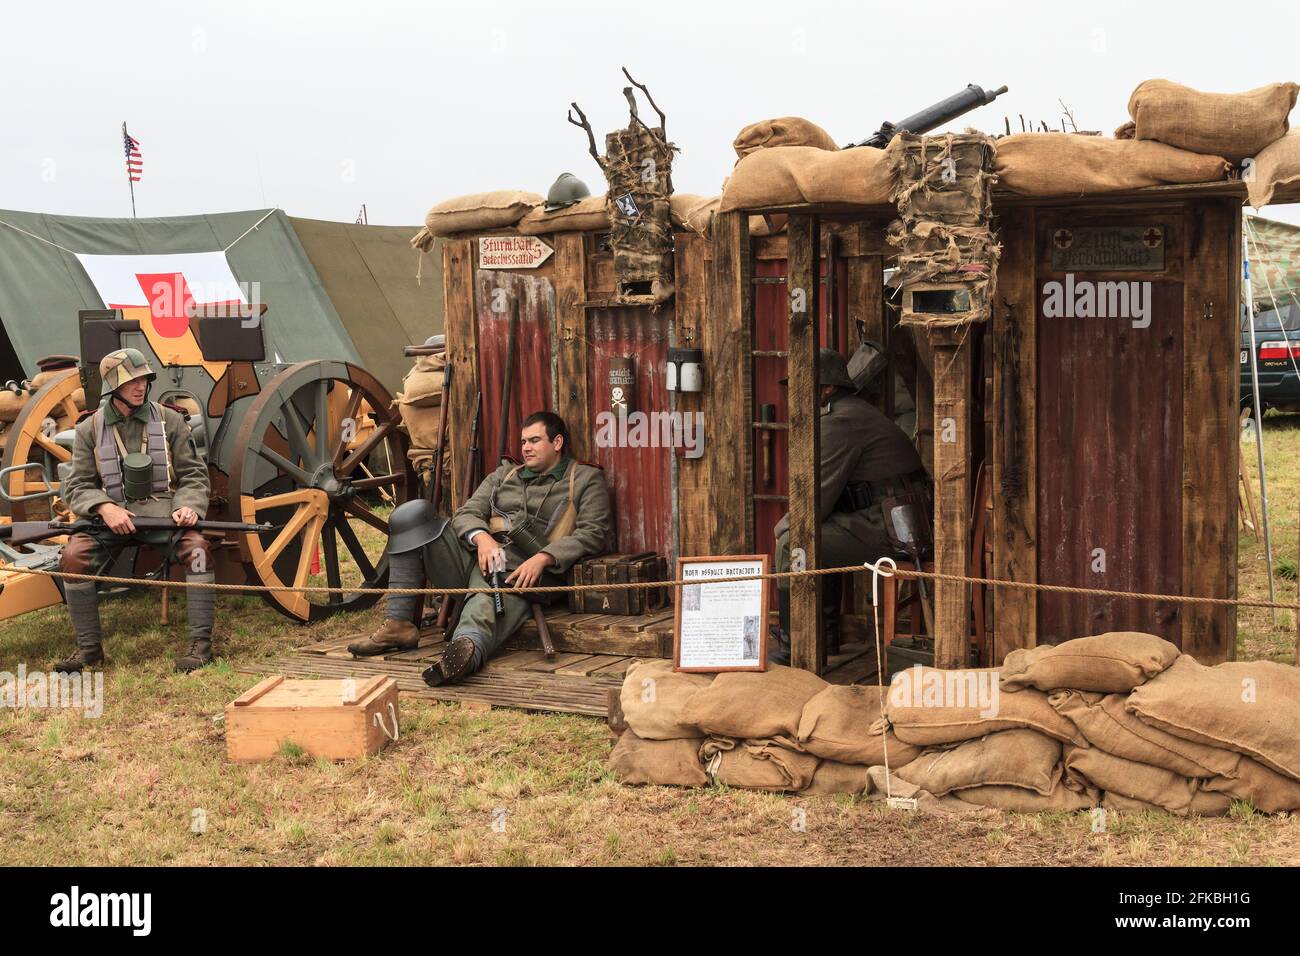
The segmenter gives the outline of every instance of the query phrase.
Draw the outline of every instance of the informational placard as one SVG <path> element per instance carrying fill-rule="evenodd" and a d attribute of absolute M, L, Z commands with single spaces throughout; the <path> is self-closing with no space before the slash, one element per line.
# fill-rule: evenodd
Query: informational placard
<path fill-rule="evenodd" d="M 1058 271 L 1160 271 L 1165 268 L 1165 253 L 1164 230 L 1159 225 L 1115 227 L 1064 227 L 1056 229 L 1052 235 L 1052 268 Z"/>
<path fill-rule="evenodd" d="M 677 577 L 684 581 L 713 582 L 683 585 L 677 594 L 674 660 L 675 670 L 709 672 L 744 670 L 766 670 L 766 648 L 768 581 L 759 579 L 743 580 L 768 573 L 767 555 L 730 555 L 680 558 L 677 564 Z"/>
<path fill-rule="evenodd" d="M 484 269 L 529 269 L 538 268 L 553 254 L 553 248 L 536 236 L 492 236 L 479 238 L 479 268 Z"/>

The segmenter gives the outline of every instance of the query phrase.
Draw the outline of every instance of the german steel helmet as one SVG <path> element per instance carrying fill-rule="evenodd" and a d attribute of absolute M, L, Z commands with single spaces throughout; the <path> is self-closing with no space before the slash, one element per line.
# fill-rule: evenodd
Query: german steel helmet
<path fill-rule="evenodd" d="M 884 371 L 887 364 L 887 357 L 879 344 L 869 341 L 864 341 L 848 361 L 847 370 L 856 390 L 861 391 L 871 386 Z"/>
<path fill-rule="evenodd" d="M 447 517 L 439 516 L 431 502 L 424 499 L 417 499 L 400 504 L 394 508 L 389 517 L 389 553 L 399 554 L 413 551 L 438 538 L 443 532 L 449 522 Z"/>
<path fill-rule="evenodd" d="M 99 370 L 102 383 L 101 397 L 107 396 L 128 382 L 146 376 L 151 382 L 156 378 L 156 374 L 149 365 L 143 353 L 134 348 L 125 348 L 112 351 L 101 360 Z"/>
<path fill-rule="evenodd" d="M 545 211 L 549 212 L 570 206 L 591 195 L 590 191 L 586 184 L 571 173 L 566 172 L 559 176 L 548 192 L 545 205 Z"/>

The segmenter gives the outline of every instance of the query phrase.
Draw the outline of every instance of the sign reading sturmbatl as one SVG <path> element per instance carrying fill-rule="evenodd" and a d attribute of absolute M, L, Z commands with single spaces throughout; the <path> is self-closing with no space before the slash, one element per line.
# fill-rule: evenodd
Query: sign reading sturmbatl
<path fill-rule="evenodd" d="M 1162 271 L 1165 267 L 1165 241 L 1164 228 L 1157 226 L 1128 226 L 1124 227 L 1081 227 L 1056 229 L 1052 235 L 1052 268 L 1057 271 Z"/>
<path fill-rule="evenodd" d="M 492 236 L 479 238 L 479 267 L 483 269 L 530 269 L 539 267 L 551 256 L 554 249 L 536 236 Z"/>

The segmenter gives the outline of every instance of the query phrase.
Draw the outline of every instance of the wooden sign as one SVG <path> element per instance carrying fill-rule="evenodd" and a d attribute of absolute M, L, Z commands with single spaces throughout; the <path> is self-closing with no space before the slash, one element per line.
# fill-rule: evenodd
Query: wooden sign
<path fill-rule="evenodd" d="M 769 596 L 768 580 L 721 580 L 715 583 L 684 584 L 677 595 L 674 640 L 674 669 L 680 671 L 718 672 L 725 671 L 761 671 L 766 669 L 766 628 Z M 680 558 L 677 563 L 677 577 L 683 580 L 744 578 L 768 573 L 767 555 L 730 555 Z"/>
<path fill-rule="evenodd" d="M 553 253 L 553 248 L 536 236 L 492 236 L 479 238 L 479 267 L 483 269 L 534 269 L 543 264 Z"/>
<path fill-rule="evenodd" d="M 1064 227 L 1056 229 L 1051 236 L 1052 252 L 1052 268 L 1057 271 L 1162 271 L 1165 267 L 1165 242 L 1164 229 L 1159 226 L 1128 226 L 1124 227 Z"/>

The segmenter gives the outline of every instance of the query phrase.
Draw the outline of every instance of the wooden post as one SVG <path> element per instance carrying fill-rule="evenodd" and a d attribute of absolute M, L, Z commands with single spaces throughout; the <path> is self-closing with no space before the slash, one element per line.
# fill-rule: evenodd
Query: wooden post
<path fill-rule="evenodd" d="M 1031 583 L 1038 582 L 1037 564 L 1036 343 L 1035 213 L 1032 207 L 1012 207 L 1000 213 L 999 239 L 1003 248 L 992 318 L 994 437 L 991 459 L 993 464 L 993 577 Z M 994 639 L 992 664 L 999 667 L 1009 651 L 1035 646 L 1037 630 L 1037 593 L 1027 589 L 995 588 L 994 593 Z"/>
<path fill-rule="evenodd" d="M 809 569 L 820 567 L 820 526 L 818 511 L 820 480 L 820 437 L 819 433 L 820 387 L 818 380 L 818 284 L 819 222 L 815 215 L 791 215 L 788 227 L 789 354 L 788 358 L 789 456 L 789 536 L 793 570 L 800 564 L 794 557 L 802 550 L 804 566 Z M 824 637 L 821 619 L 821 577 L 793 578 L 790 590 L 792 665 L 819 674 L 824 667 Z"/>
<path fill-rule="evenodd" d="M 967 575 L 970 543 L 971 453 L 970 395 L 972 363 L 969 327 L 932 329 L 929 333 L 934 359 L 935 569 L 940 573 Z M 934 583 L 935 667 L 956 668 L 968 666 L 970 637 L 969 584 L 939 580 Z"/>
<path fill-rule="evenodd" d="M 706 434 L 702 455 L 695 458 L 677 457 L 677 494 L 673 515 L 678 556 L 715 554 L 710 536 L 714 508 L 711 499 L 713 489 L 710 474 L 711 457 L 720 450 L 712 444 L 712 435 Z M 676 347 L 704 349 L 705 328 L 710 324 L 708 269 L 706 253 L 709 249 L 708 240 L 696 235 L 680 233 L 675 236 L 675 294 L 672 306 L 674 312 Z M 705 382 L 704 393 L 676 393 L 676 410 L 684 416 L 706 413 L 705 396 L 714 386 L 711 380 Z M 712 368 L 712 360 L 706 351 L 705 368 Z"/>
<path fill-rule="evenodd" d="M 474 412 L 474 400 L 480 386 L 477 358 L 477 314 L 474 303 L 474 268 L 476 245 L 475 240 L 448 240 L 443 243 L 444 331 L 446 335 L 448 363 L 453 369 L 451 394 L 446 396 L 448 418 L 448 448 L 451 458 L 451 504 L 456 508 L 470 496 L 474 489 L 465 487 L 465 459 Z M 485 445 L 480 434 L 480 446 Z"/>
<path fill-rule="evenodd" d="M 751 305 L 752 299 L 751 262 L 747 215 L 738 211 L 717 214 L 711 228 L 714 256 L 709 315 L 703 324 L 701 344 L 705 356 L 703 401 L 705 454 L 709 461 L 708 491 L 711 505 L 711 553 L 721 555 L 752 551 L 751 458 L 752 431 L 749 406 Z"/>
<path fill-rule="evenodd" d="M 554 235 L 555 254 L 554 281 L 557 307 L 556 322 L 558 330 L 556 373 L 557 411 L 568 425 L 573 447 L 569 450 L 579 460 L 591 460 L 593 432 L 589 401 L 588 372 L 587 310 L 582 304 L 586 298 L 584 232 L 567 232 Z"/>

